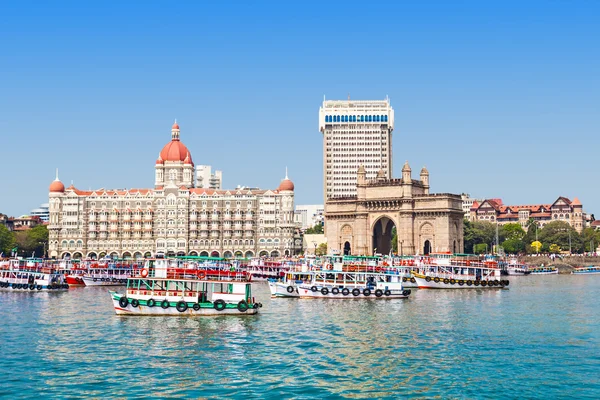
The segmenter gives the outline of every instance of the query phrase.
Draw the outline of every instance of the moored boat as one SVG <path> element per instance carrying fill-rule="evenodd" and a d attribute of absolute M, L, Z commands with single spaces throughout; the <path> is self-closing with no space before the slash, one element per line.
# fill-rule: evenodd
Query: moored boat
<path fill-rule="evenodd" d="M 500 279 L 501 274 L 496 262 L 492 261 L 482 262 L 484 263 L 471 262 L 467 265 L 432 265 L 423 268 L 423 273 L 413 272 L 413 275 L 416 279 L 419 288 L 430 289 L 461 289 L 484 288 L 504 288 L 509 285 L 509 281 Z"/>
<path fill-rule="evenodd" d="M 251 288 L 251 282 L 247 279 L 248 275 L 242 272 L 198 269 L 187 268 L 183 269 L 176 269 L 168 268 L 168 260 L 164 259 L 147 260 L 139 275 L 128 279 L 126 290 L 122 293 L 109 291 L 116 314 L 121 315 L 186 316 L 235 315 L 254 315 L 262 305 L 252 297 Z"/>
<path fill-rule="evenodd" d="M 402 276 L 397 273 L 380 272 L 363 270 L 359 271 L 355 268 L 339 265 L 325 264 L 325 269 L 315 270 L 304 269 L 299 271 L 288 272 L 283 280 L 269 280 L 269 286 L 272 297 L 319 298 L 347 299 L 368 298 L 384 298 L 388 299 L 399 298 L 406 298 L 410 295 L 411 291 L 403 287 Z"/>
<path fill-rule="evenodd" d="M 575 267 L 571 273 L 572 274 L 600 274 L 600 266 L 597 266 L 592 265 L 588 266 L 580 267 Z"/>
<path fill-rule="evenodd" d="M 543 275 L 554 274 L 558 274 L 558 268 L 554 266 L 543 266 L 542 264 L 542 266 L 530 268 L 529 270 L 531 275 Z"/>
<path fill-rule="evenodd" d="M 43 263 L 32 263 L 22 259 L 11 259 L 8 263 L 4 264 L 0 267 L 0 291 L 27 291 L 31 292 L 46 291 L 54 291 L 65 290 L 69 288 L 68 284 L 64 280 L 64 275 L 54 268 Z"/>

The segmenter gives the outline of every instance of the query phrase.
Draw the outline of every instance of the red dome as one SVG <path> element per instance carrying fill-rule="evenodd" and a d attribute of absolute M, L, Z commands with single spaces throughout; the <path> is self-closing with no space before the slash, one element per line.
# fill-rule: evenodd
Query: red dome
<path fill-rule="evenodd" d="M 179 161 L 183 162 L 186 161 L 186 156 L 191 164 L 191 155 L 189 155 L 189 151 L 183 143 L 177 139 L 174 139 L 166 145 L 164 147 L 160 153 L 160 158 L 164 161 Z"/>
<path fill-rule="evenodd" d="M 294 185 L 292 181 L 288 179 L 284 179 L 280 184 L 278 188 L 279 191 L 294 191 Z"/>
<path fill-rule="evenodd" d="M 61 193 L 65 191 L 65 188 L 62 182 L 58 180 L 56 180 L 52 182 L 49 188 L 49 191 L 52 192 L 61 192 Z"/>
<path fill-rule="evenodd" d="M 173 125 L 172 126 L 172 130 L 176 130 L 174 129 L 178 130 L 180 129 L 179 126 L 176 121 L 175 121 Z"/>

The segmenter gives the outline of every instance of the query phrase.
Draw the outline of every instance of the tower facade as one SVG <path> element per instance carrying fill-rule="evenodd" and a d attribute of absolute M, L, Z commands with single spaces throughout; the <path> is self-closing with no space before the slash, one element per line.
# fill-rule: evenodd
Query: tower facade
<path fill-rule="evenodd" d="M 375 179 L 383 170 L 383 177 L 389 179 L 392 175 L 392 133 L 394 126 L 394 112 L 388 99 L 376 101 L 354 100 L 324 100 L 319 112 L 319 129 L 323 136 L 323 176 L 325 201 L 330 198 L 339 197 L 356 196 L 357 168 L 363 164 L 366 174 L 366 180 Z"/>

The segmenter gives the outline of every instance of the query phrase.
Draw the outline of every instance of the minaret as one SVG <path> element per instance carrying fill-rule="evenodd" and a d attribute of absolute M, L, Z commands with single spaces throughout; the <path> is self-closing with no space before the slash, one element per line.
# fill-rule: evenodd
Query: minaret
<path fill-rule="evenodd" d="M 408 161 L 406 161 L 402 169 L 402 179 L 403 193 L 404 197 L 412 197 L 412 186 L 411 169 L 408 163 Z"/>
<path fill-rule="evenodd" d="M 162 158 L 160 152 L 159 155 L 156 161 L 155 166 L 155 187 L 165 186 L 164 185 L 164 162 Z"/>
<path fill-rule="evenodd" d="M 179 141 L 180 139 L 180 131 L 179 126 L 177 123 L 176 118 L 175 121 L 172 127 L 171 134 L 172 132 L 172 140 L 176 140 Z"/>
<path fill-rule="evenodd" d="M 420 179 L 424 187 L 424 194 L 429 194 L 429 188 L 430 190 L 429 181 L 429 173 L 426 167 L 424 166 L 421 171 L 420 174 Z"/>
<path fill-rule="evenodd" d="M 360 164 L 357 173 L 357 198 L 364 198 L 366 195 L 366 187 L 367 183 L 366 174 L 366 170 L 363 164 Z"/>

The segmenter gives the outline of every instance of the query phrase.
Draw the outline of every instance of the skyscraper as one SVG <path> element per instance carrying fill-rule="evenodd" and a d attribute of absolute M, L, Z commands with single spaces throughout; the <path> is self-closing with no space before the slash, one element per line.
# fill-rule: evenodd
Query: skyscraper
<path fill-rule="evenodd" d="M 323 135 L 324 191 L 325 202 L 328 198 L 337 197 L 356 196 L 356 173 L 360 165 L 364 165 L 367 179 L 375 179 L 378 175 L 390 179 L 392 175 L 392 149 L 391 136 L 394 126 L 394 112 L 387 97 L 385 100 L 324 100 L 319 112 L 319 129 Z"/>

